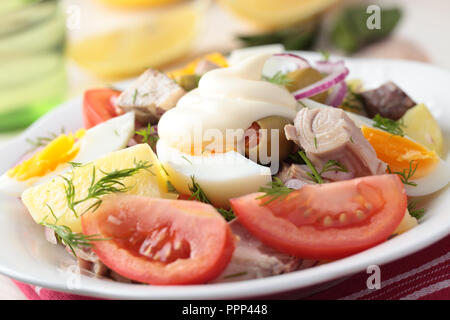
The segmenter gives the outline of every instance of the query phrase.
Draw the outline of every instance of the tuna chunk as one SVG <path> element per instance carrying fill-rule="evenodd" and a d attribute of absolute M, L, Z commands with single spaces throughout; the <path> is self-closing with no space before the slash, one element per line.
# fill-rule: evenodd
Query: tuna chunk
<path fill-rule="evenodd" d="M 255 238 L 235 219 L 230 224 L 233 234 L 239 238 L 231 261 L 228 266 L 222 274 L 212 282 L 216 283 L 232 281 L 238 281 L 266 277 L 289 272 L 305 268 L 314 265 L 315 261 L 309 260 L 303 260 L 277 251 L 265 245 Z"/>
<path fill-rule="evenodd" d="M 347 172 L 330 171 L 323 174 L 323 178 L 332 181 L 343 180 L 370 175 L 385 174 L 386 166 L 382 161 L 377 158 L 375 151 L 368 141 L 364 137 L 361 131 L 343 110 L 331 107 L 327 108 L 310 110 L 305 108 L 299 111 L 294 121 L 294 126 L 290 125 L 285 127 L 286 136 L 298 144 L 305 152 L 307 156 L 318 170 L 319 172 L 329 160 L 335 160 L 344 166 L 347 170 Z"/>
<path fill-rule="evenodd" d="M 368 116 L 372 118 L 377 114 L 383 117 L 394 120 L 398 120 L 405 114 L 407 110 L 415 106 L 416 104 L 405 92 L 392 82 L 388 82 L 378 88 L 360 93 L 362 99 Z"/>
<path fill-rule="evenodd" d="M 184 89 L 171 79 L 164 74 L 154 69 L 148 69 L 132 84 L 120 95 L 116 101 L 116 106 L 125 111 L 134 110 L 138 121 L 145 124 L 150 123 L 154 124 L 158 122 L 163 113 L 176 106 L 179 99 L 186 93 Z"/>

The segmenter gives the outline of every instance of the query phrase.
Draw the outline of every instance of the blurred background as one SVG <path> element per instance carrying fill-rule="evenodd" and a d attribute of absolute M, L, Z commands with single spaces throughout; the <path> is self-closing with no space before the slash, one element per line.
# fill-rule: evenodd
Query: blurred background
<path fill-rule="evenodd" d="M 362 1 L 340 0 L 62 0 L 0 0 L 0 144 L 12 138 L 43 114 L 67 99 L 81 94 L 87 88 L 103 86 L 138 75 L 146 68 L 170 69 L 208 52 L 229 52 L 235 48 L 276 43 L 283 43 L 288 50 L 309 50 L 348 56 L 392 58 L 424 61 L 450 69 L 450 43 L 443 34 L 450 30 L 450 20 L 445 16 L 450 10 L 450 0 L 382 0 Z M 371 3 L 382 7 L 382 29 L 369 31 L 366 26 L 367 8 Z"/>

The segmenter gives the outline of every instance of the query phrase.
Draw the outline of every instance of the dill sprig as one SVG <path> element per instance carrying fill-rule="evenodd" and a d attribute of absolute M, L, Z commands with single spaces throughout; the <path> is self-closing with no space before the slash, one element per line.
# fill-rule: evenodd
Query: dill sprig
<path fill-rule="evenodd" d="M 46 222 L 47 216 L 40 222 L 41 225 L 46 227 L 54 231 L 56 239 L 59 243 L 63 244 L 70 248 L 75 257 L 76 255 L 74 248 L 91 247 L 93 242 L 98 241 L 105 241 L 110 239 L 105 238 L 101 238 L 99 234 L 89 235 L 85 235 L 81 233 L 76 233 L 72 231 L 70 227 L 63 225 L 57 225 L 58 219 L 54 213 L 51 207 L 47 204 L 46 206 L 48 207 L 52 215 L 55 220 L 55 223 Z"/>
<path fill-rule="evenodd" d="M 258 197 L 256 199 L 270 198 L 265 202 L 261 205 L 266 205 L 277 199 L 283 199 L 294 190 L 290 188 L 287 187 L 278 177 L 274 177 L 273 181 L 272 181 L 268 183 L 268 187 L 261 187 L 259 188 L 259 192 L 264 192 L 265 194 Z"/>
<path fill-rule="evenodd" d="M 409 180 L 414 176 L 414 175 L 416 171 L 419 164 L 417 160 L 415 166 L 413 166 L 414 160 L 409 161 L 409 168 L 405 169 L 403 169 L 400 173 L 399 171 L 393 172 L 389 166 L 387 166 L 387 172 L 391 174 L 398 174 L 403 184 L 413 186 L 417 186 L 417 183 Z"/>
<path fill-rule="evenodd" d="M 154 147 L 159 139 L 159 137 L 156 130 L 155 131 L 155 127 L 148 124 L 147 128 L 142 129 L 134 132 L 136 134 L 142 137 L 142 143 L 146 143 L 153 147 Z"/>
<path fill-rule="evenodd" d="M 243 276 L 248 274 L 248 272 L 246 271 L 242 271 L 244 272 L 239 272 L 232 274 L 224 276 L 223 279 L 227 279 Z"/>
<path fill-rule="evenodd" d="M 134 163 L 135 167 L 119 170 L 115 170 L 109 173 L 99 170 L 104 176 L 97 181 L 96 180 L 96 169 L 93 165 L 92 172 L 92 176 L 90 185 L 88 189 L 88 194 L 83 199 L 77 200 L 75 199 L 76 195 L 76 191 L 73 182 L 73 178 L 68 178 L 61 175 L 65 182 L 65 191 L 68 208 L 78 217 L 75 207 L 81 203 L 91 200 L 97 200 L 82 213 L 83 214 L 90 210 L 94 211 L 98 209 L 102 202 L 101 196 L 113 193 L 120 193 L 129 191 L 132 187 L 126 185 L 121 181 L 125 178 L 130 177 L 136 174 L 141 170 L 147 170 L 153 165 L 148 163 L 148 161 L 140 161 Z"/>
<path fill-rule="evenodd" d="M 178 193 L 178 192 L 171 182 L 168 180 L 167 179 L 166 186 L 167 184 L 167 189 L 169 193 Z"/>
<path fill-rule="evenodd" d="M 410 214 L 410 215 L 418 220 L 422 218 L 425 213 L 426 210 L 423 208 L 417 209 L 417 202 L 413 201 L 409 201 L 411 202 L 408 202 L 408 207 L 407 207 Z"/>
<path fill-rule="evenodd" d="M 262 79 L 271 83 L 283 86 L 288 86 L 294 81 L 288 77 L 288 74 L 279 71 L 276 73 L 271 77 L 263 76 Z"/>
<path fill-rule="evenodd" d="M 192 184 L 188 186 L 191 193 L 190 200 L 196 200 L 200 202 L 212 205 L 211 201 L 208 198 L 206 194 L 201 187 L 196 181 L 194 176 L 191 176 L 191 180 Z M 230 221 L 234 219 L 235 215 L 232 209 L 228 210 L 221 208 L 216 208 L 217 211 L 223 216 L 226 221 Z"/>
<path fill-rule="evenodd" d="M 307 172 L 307 175 L 314 181 L 319 184 L 323 184 L 324 182 L 322 175 L 323 173 L 333 171 L 348 172 L 348 169 L 342 164 L 335 160 L 328 160 L 321 170 L 319 172 L 310 160 L 303 151 L 299 151 L 300 156 L 306 164 L 311 171 L 311 173 Z"/>
<path fill-rule="evenodd" d="M 353 111 L 360 111 L 362 110 L 363 102 L 361 95 L 355 91 L 354 90 L 349 84 L 347 87 L 348 91 L 346 96 L 343 102 L 342 103 L 342 108 L 345 109 Z"/>
<path fill-rule="evenodd" d="M 383 117 L 378 114 L 377 113 L 373 119 L 374 123 L 374 125 L 373 126 L 377 128 L 381 129 L 392 134 L 393 135 L 397 135 L 403 137 L 404 133 L 402 127 L 404 127 L 403 123 L 401 121 L 397 121 Z"/>
<path fill-rule="evenodd" d="M 59 136 L 61 134 L 65 134 L 65 128 L 61 126 L 60 134 L 54 133 L 50 132 L 47 136 L 36 137 L 35 139 L 31 138 L 27 138 L 25 141 L 33 147 L 27 152 L 29 152 L 33 151 L 40 147 L 44 147 Z"/>

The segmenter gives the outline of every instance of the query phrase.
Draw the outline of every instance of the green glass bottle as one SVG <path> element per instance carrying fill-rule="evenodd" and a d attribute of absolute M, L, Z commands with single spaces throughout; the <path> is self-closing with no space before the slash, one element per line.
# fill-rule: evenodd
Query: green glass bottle
<path fill-rule="evenodd" d="M 65 45 L 66 39 L 64 15 L 57 0 L 0 0 L 0 132 L 23 129 L 64 99 L 67 89 L 67 81 L 65 65 Z"/>

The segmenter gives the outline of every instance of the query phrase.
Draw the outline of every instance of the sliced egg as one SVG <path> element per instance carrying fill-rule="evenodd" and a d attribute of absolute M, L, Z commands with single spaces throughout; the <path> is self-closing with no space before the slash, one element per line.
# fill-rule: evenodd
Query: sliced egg
<path fill-rule="evenodd" d="M 370 119 L 350 112 L 346 112 L 356 125 L 362 129 L 364 135 L 369 141 L 377 153 L 378 158 L 387 163 L 393 172 L 403 172 L 404 169 L 406 174 L 410 170 L 409 165 L 410 161 L 419 161 L 419 165 L 414 174 L 409 180 L 412 184 L 405 184 L 405 190 L 409 196 L 422 196 L 431 194 L 447 186 L 450 181 L 450 164 L 438 156 L 436 152 L 432 151 L 409 137 L 394 136 L 391 134 L 373 127 L 374 122 Z M 307 99 L 303 99 L 302 104 L 311 109 L 320 108 L 329 108 L 329 106 Z M 412 165 L 418 164 L 413 162 Z"/>
<path fill-rule="evenodd" d="M 20 197 L 23 191 L 29 187 L 39 184 L 65 171 L 69 167 L 68 162 L 85 163 L 95 160 L 111 152 L 123 149 L 131 138 L 134 132 L 134 113 L 131 112 L 124 115 L 112 119 L 98 125 L 88 130 L 81 129 L 74 134 L 62 134 L 57 137 L 41 150 L 36 153 L 30 158 L 22 162 L 0 176 L 0 193 L 7 194 L 13 196 Z"/>
<path fill-rule="evenodd" d="M 192 176 L 201 187 L 209 199 L 215 206 L 228 209 L 229 205 L 228 199 L 254 192 L 271 181 L 271 173 L 270 168 L 262 166 L 246 158 L 236 151 L 231 151 L 201 156 L 184 153 L 170 146 L 162 140 L 158 140 L 157 151 L 158 157 L 164 168 L 167 172 L 170 183 L 180 192 L 184 194 L 190 194 L 189 186 L 192 185 Z"/>

